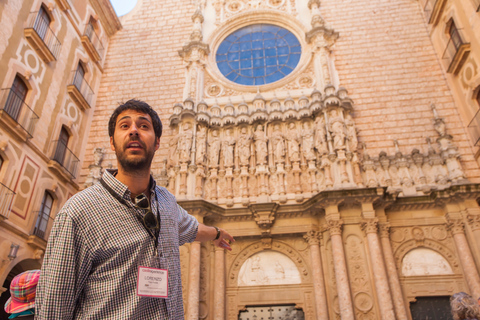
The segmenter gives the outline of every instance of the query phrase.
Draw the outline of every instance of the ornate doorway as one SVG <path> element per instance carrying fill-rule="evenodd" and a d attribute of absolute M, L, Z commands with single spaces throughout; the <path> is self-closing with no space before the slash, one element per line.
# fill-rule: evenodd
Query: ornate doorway
<path fill-rule="evenodd" d="M 295 305 L 285 305 L 281 306 L 257 306 L 247 307 L 245 311 L 241 311 L 238 318 L 240 320 L 304 320 L 304 312 L 301 310 L 295 309 Z"/>

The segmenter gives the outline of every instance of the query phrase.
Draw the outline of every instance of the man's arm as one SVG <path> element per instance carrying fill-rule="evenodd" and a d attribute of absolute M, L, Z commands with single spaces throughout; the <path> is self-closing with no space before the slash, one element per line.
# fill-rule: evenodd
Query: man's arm
<path fill-rule="evenodd" d="M 218 247 L 226 249 L 230 251 L 232 250 L 230 244 L 235 241 L 233 237 L 226 231 L 224 229 L 218 228 L 218 230 L 220 233 L 218 238 L 216 241 L 215 239 L 217 235 L 217 229 L 211 226 L 207 226 L 201 223 L 198 226 L 197 237 L 196 235 L 195 241 L 202 241 L 200 242 L 209 241 L 214 241 L 214 244 Z"/>

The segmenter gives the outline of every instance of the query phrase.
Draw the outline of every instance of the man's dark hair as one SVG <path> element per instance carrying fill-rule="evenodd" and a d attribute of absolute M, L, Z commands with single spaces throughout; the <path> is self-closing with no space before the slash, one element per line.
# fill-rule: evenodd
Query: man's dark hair
<path fill-rule="evenodd" d="M 108 127 L 108 132 L 110 137 L 113 137 L 115 131 L 116 123 L 118 117 L 123 111 L 130 110 L 134 110 L 143 113 L 147 114 L 151 117 L 154 130 L 156 138 L 160 138 L 162 134 L 162 129 L 163 127 L 160 119 L 156 111 L 149 105 L 145 102 L 135 99 L 131 99 L 124 103 L 121 103 L 113 112 L 109 120 Z"/>

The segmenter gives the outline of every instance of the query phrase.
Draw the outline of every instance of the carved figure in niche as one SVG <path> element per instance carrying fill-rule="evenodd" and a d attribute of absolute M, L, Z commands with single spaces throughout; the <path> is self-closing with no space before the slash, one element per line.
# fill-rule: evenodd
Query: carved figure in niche
<path fill-rule="evenodd" d="M 182 162 L 188 162 L 189 160 L 190 152 L 192 144 L 193 136 L 193 131 L 192 131 L 190 123 L 185 123 L 183 126 L 183 132 L 180 134 L 178 144 L 179 161 Z"/>
<path fill-rule="evenodd" d="M 262 125 L 258 125 L 253 135 L 254 135 L 255 146 L 256 152 L 256 161 L 257 165 L 263 165 L 267 163 L 267 153 L 268 155 L 267 147 L 267 143 L 268 139 L 266 136 Z"/>
<path fill-rule="evenodd" d="M 216 96 L 220 94 L 221 90 L 221 89 L 218 85 L 214 84 L 212 84 L 208 89 L 208 94 L 211 96 Z"/>
<path fill-rule="evenodd" d="M 291 122 L 289 125 L 289 129 L 286 136 L 287 144 L 288 155 L 291 162 L 300 161 L 300 152 L 299 148 L 300 142 L 300 138 L 296 128 L 295 123 Z"/>
<path fill-rule="evenodd" d="M 103 157 L 105 153 L 105 148 L 95 148 L 94 151 L 94 165 L 99 166 L 103 159 Z"/>
<path fill-rule="evenodd" d="M 436 120 L 435 118 L 434 129 L 436 130 L 440 137 L 442 137 L 446 135 L 446 129 L 445 124 L 443 120 L 444 119 L 438 118 Z"/>
<path fill-rule="evenodd" d="M 239 162 L 241 166 L 247 166 L 249 163 L 250 157 L 251 155 L 252 139 L 251 135 L 249 135 L 246 127 L 242 127 L 240 136 L 238 138 L 237 147 L 236 152 L 237 150 L 237 155 L 239 159 Z"/>
<path fill-rule="evenodd" d="M 178 165 L 178 144 L 180 136 L 178 132 L 178 127 L 174 127 L 173 130 L 173 134 L 169 141 L 169 145 L 167 161 L 167 167 L 168 169 L 174 167 Z"/>
<path fill-rule="evenodd" d="M 327 143 L 326 138 L 326 129 L 324 117 L 320 116 L 316 118 L 315 123 L 315 147 L 320 155 L 328 154 L 329 152 Z"/>
<path fill-rule="evenodd" d="M 345 123 L 346 125 L 347 137 L 349 145 L 349 150 L 353 152 L 357 151 L 358 145 L 358 141 L 357 134 L 354 121 L 353 121 L 352 117 L 349 113 L 346 117 Z"/>
<path fill-rule="evenodd" d="M 253 259 L 251 267 L 251 272 L 256 275 L 256 279 L 254 281 L 259 284 L 268 283 L 268 279 L 265 274 L 262 266 L 260 260 L 260 256 L 256 255 L 258 256 L 254 256 Z"/>
<path fill-rule="evenodd" d="M 302 135 L 302 151 L 303 155 L 307 161 L 313 160 L 315 159 L 314 144 L 314 133 L 311 128 L 309 122 L 304 122 L 301 137 Z"/>
<path fill-rule="evenodd" d="M 195 160 L 197 165 L 205 165 L 206 159 L 206 132 L 207 128 L 204 126 L 199 126 L 199 128 L 197 132 L 196 147 L 196 158 Z"/>
<path fill-rule="evenodd" d="M 333 146 L 335 150 L 341 150 L 345 149 L 345 141 L 346 135 L 344 122 L 342 118 L 338 113 L 337 109 L 333 109 L 330 114 L 329 126 L 329 130 L 331 131 L 333 138 Z"/>
<path fill-rule="evenodd" d="M 275 263 L 275 268 L 276 276 L 282 279 L 286 278 L 285 277 L 285 271 L 282 265 L 277 261 Z"/>
<path fill-rule="evenodd" d="M 280 126 L 277 124 L 275 124 L 273 133 L 272 134 L 271 139 L 273 147 L 274 162 L 277 163 L 284 163 L 285 151 L 285 142 L 283 134 L 280 130 Z"/>
<path fill-rule="evenodd" d="M 234 147 L 236 142 L 234 136 L 233 138 L 231 129 L 226 129 L 225 135 L 226 133 L 226 135 L 223 141 L 222 142 L 222 150 L 224 161 L 225 168 L 226 167 L 232 167 L 234 164 Z"/>
<path fill-rule="evenodd" d="M 217 167 L 219 162 L 220 144 L 221 144 L 220 139 L 218 136 L 218 131 L 219 130 L 215 129 L 212 132 L 212 136 L 208 141 L 208 157 L 209 167 Z"/>

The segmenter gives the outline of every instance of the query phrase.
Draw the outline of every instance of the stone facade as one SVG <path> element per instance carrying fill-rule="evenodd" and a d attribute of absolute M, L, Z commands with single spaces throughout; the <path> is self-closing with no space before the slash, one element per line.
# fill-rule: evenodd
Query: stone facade
<path fill-rule="evenodd" d="M 1 84 L 0 103 L 0 272 L 1 294 L 8 289 L 11 279 L 22 271 L 40 267 L 50 230 L 57 211 L 62 207 L 66 200 L 80 189 L 78 180 L 97 97 L 105 64 L 105 55 L 110 37 L 122 27 L 109 1 L 41 1 L 37 0 L 21 1 L 11 0 L 0 3 L 0 80 Z M 87 165 L 95 174 L 95 166 L 101 164 L 101 156 Z M 1 296 L 0 304 L 4 305 L 9 296 L 8 292 Z M 2 308 L 0 318 L 6 317 Z"/>
<path fill-rule="evenodd" d="M 118 102 L 137 97 L 150 103 L 160 114 L 165 128 L 152 170 L 157 182 L 175 194 L 180 204 L 203 223 L 228 229 L 236 237 L 232 252 L 225 252 L 205 242 L 180 247 L 186 319 L 236 319 L 251 307 L 293 305 L 303 312 L 305 319 L 412 319 L 412 307 L 426 297 L 443 297 L 462 290 L 480 297 L 479 165 L 474 122 L 476 118 L 480 55 L 478 24 L 477 0 L 400 1 L 236 0 L 161 1 L 139 0 L 135 10 L 120 19 L 123 27 L 110 38 L 102 67 L 101 80 L 86 142 L 78 147 L 83 164 L 77 183 L 81 189 L 95 182 L 106 167 L 116 167 L 115 156 L 110 150 L 106 121 Z M 224 39 L 237 29 L 256 24 L 269 24 L 284 28 L 297 38 L 302 49 L 299 62 L 292 72 L 276 82 L 256 86 L 239 85 L 224 77 L 216 62 L 216 53 Z M 452 55 L 443 56 L 450 39 L 457 37 L 451 27 L 454 20 L 464 40 Z"/>

